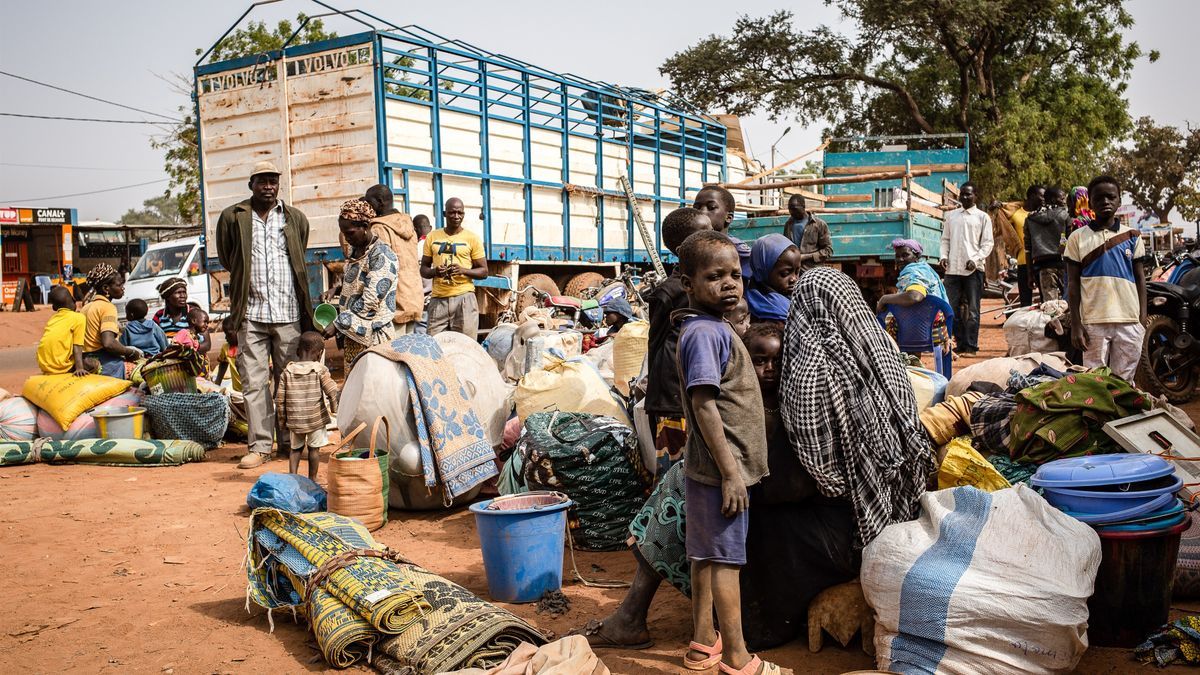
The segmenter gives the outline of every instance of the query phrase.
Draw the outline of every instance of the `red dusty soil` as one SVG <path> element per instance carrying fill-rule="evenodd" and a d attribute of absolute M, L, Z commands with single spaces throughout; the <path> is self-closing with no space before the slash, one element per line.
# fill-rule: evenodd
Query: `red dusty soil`
<path fill-rule="evenodd" d="M 209 462 L 175 468 L 130 468 L 34 465 L 0 469 L 0 567 L 9 572 L 0 594 L 0 672 L 244 673 L 321 671 L 327 669 L 304 627 L 282 613 L 275 616 L 275 632 L 270 634 L 264 610 L 246 610 L 243 559 L 247 526 L 245 494 L 263 471 L 286 471 L 286 463 L 276 460 L 260 471 L 239 471 L 234 464 L 243 446 L 228 446 L 210 453 Z M 451 513 L 415 514 L 391 511 L 392 520 L 375 534 L 378 539 L 426 567 L 486 597 L 486 583 L 471 514 L 462 509 Z M 614 674 L 677 673 L 690 628 L 689 606 L 683 597 L 665 586 L 656 599 L 649 619 L 656 647 L 641 652 L 599 651 Z M 507 607 L 556 636 L 613 610 L 624 592 L 568 584 L 563 590 L 572 602 L 570 612 L 555 618 L 537 614 L 531 604 Z M 0 344 L 24 349 L 0 349 L 0 387 L 18 391 L 23 378 L 37 370 L 34 362 L 13 363 L 16 354 L 29 360 L 45 315 L 0 314 Z M 801 673 L 837 673 L 873 667 L 855 640 L 847 649 L 832 645 L 813 655 L 801 639 L 764 655 Z M 631 554 L 577 554 L 578 569 L 590 578 L 630 579 L 634 568 Z M 1128 650 L 1090 649 L 1077 672 L 1100 673 L 1157 672 L 1132 661 Z M 982 357 L 1001 355 L 1003 333 L 992 327 L 984 332 Z M 1189 409 L 1195 418 L 1200 404 Z"/>

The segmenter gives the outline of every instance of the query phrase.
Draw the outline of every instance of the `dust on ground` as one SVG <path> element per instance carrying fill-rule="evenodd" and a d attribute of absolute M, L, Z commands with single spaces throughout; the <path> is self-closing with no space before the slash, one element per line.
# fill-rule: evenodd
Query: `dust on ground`
<path fill-rule="evenodd" d="M 287 613 L 275 612 L 275 633 L 270 633 L 266 612 L 253 605 L 247 610 L 243 561 L 249 513 L 244 497 L 257 477 L 267 471 L 286 471 L 286 462 L 278 459 L 255 471 L 238 471 L 236 461 L 246 448 L 231 444 L 211 452 L 206 462 L 176 467 L 17 466 L 0 469 L 0 565 L 10 576 L 0 595 L 0 672 L 230 673 L 332 671 L 321 659 L 309 632 Z M 448 512 L 416 513 L 391 510 L 389 523 L 373 534 L 378 540 L 429 569 L 487 598 L 487 586 L 473 521 L 466 508 Z M 597 650 L 601 658 L 615 674 L 679 673 L 690 630 L 690 607 L 684 596 L 664 585 L 654 600 L 649 620 L 655 647 L 640 652 Z M 0 386 L 17 394 L 26 376 L 37 373 L 31 350 L 50 311 L 0 314 Z M 563 614 L 537 613 L 535 604 L 501 605 L 555 636 L 612 612 L 625 591 L 593 588 L 569 582 L 563 588 L 571 609 Z M 804 637 L 762 655 L 799 673 L 837 673 L 874 667 L 855 639 L 846 649 L 830 643 L 818 654 L 811 654 Z M 1130 651 L 1093 648 L 1086 653 L 1077 673 L 1159 672 L 1132 660 Z M 580 571 L 589 578 L 594 565 L 603 568 L 605 579 L 631 579 L 635 566 L 630 553 L 579 553 L 575 557 Z M 1005 343 L 994 316 L 988 313 L 978 358 L 955 361 L 956 368 L 1004 353 Z M 1186 407 L 1195 420 L 1200 412 L 1200 401 Z M 568 556 L 564 580 L 573 577 Z M 318 482 L 326 482 L 323 465 Z"/>

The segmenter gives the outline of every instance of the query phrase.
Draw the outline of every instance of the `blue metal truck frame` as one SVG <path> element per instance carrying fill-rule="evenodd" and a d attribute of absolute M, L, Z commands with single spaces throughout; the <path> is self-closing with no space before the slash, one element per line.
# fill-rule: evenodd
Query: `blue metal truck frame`
<path fill-rule="evenodd" d="M 435 223 L 441 223 L 444 175 L 480 179 L 483 198 L 483 238 L 489 261 L 609 263 L 646 263 L 646 254 L 635 247 L 636 235 L 632 214 L 626 216 L 626 246 L 606 250 L 604 235 L 605 198 L 624 197 L 622 192 L 602 185 L 606 143 L 653 152 L 653 193 L 637 193 L 637 198 L 651 201 L 654 211 L 643 215 L 657 224 L 666 211 L 689 202 L 687 191 L 700 187 L 686 185 L 684 158 L 701 160 L 707 180 L 726 179 L 725 126 L 670 93 L 655 93 L 551 71 L 413 26 L 399 26 L 359 10 L 341 11 L 317 1 L 335 13 L 368 26 L 368 31 L 303 45 L 289 45 L 304 28 L 301 24 L 282 49 L 216 63 L 201 63 L 247 14 L 243 14 L 195 65 L 193 96 L 198 138 L 200 132 L 199 105 L 195 87 L 202 76 L 350 45 L 371 44 L 375 67 L 375 100 L 379 182 L 391 187 L 407 212 L 410 206 L 407 178 L 410 171 L 433 174 Z M 389 159 L 386 103 L 391 98 L 431 108 L 432 151 L 430 164 L 401 163 Z M 479 117 L 481 171 L 464 171 L 442 167 L 438 115 L 445 109 Z M 525 244 L 513 245 L 495 241 L 491 227 L 490 188 L 495 181 L 524 185 Z M 507 175 L 490 170 L 488 124 L 492 119 L 524 125 L 522 175 Z M 533 186 L 562 190 L 562 246 L 534 245 L 532 193 Z M 542 129 L 562 134 L 563 148 L 559 181 L 536 180 L 531 176 L 530 129 Z M 574 246 L 571 239 L 572 227 L 597 227 L 596 221 L 572 222 L 569 195 L 580 190 L 595 200 L 599 219 L 596 248 Z M 573 184 L 567 143 L 569 136 L 595 141 L 596 181 L 589 185 Z M 663 156 L 679 156 L 680 188 L 667 195 L 662 188 Z M 342 259 L 337 247 L 308 249 L 309 265 Z M 669 259 L 656 226 L 653 243 L 664 259 Z M 634 164 L 629 162 L 624 170 L 632 181 Z M 392 178 L 399 172 L 399 186 Z"/>

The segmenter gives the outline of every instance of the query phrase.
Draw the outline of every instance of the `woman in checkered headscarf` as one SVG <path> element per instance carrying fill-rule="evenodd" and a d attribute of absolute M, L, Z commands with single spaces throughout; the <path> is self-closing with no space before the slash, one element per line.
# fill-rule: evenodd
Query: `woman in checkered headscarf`
<path fill-rule="evenodd" d="M 818 267 L 805 273 L 796 284 L 784 336 L 780 389 L 781 413 L 795 451 L 826 497 L 845 497 L 853 504 L 858 532 L 857 546 L 865 546 L 888 524 L 914 519 L 929 477 L 936 469 L 931 444 L 918 420 L 915 397 L 898 348 L 878 323 L 854 281 L 839 271 Z"/>

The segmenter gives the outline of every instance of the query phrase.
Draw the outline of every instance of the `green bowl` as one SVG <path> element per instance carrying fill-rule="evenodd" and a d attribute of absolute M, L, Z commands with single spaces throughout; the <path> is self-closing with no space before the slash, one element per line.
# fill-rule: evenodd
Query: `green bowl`
<path fill-rule="evenodd" d="M 326 303 L 322 303 L 315 308 L 313 318 L 317 327 L 323 330 L 333 323 L 338 314 L 338 309 L 333 305 Z"/>

